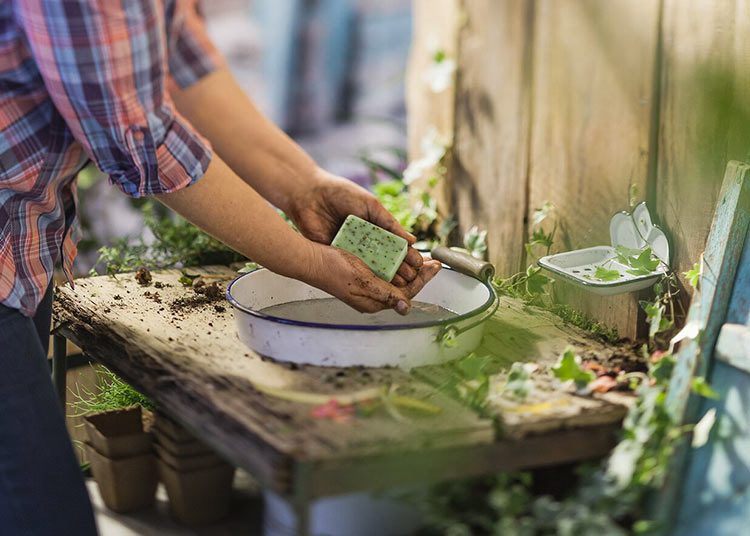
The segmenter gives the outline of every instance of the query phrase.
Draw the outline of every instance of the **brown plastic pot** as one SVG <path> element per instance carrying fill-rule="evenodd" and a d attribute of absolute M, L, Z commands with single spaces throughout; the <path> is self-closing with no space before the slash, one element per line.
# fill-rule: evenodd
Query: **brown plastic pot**
<path fill-rule="evenodd" d="M 161 412 L 156 412 L 153 427 L 170 437 L 173 441 L 178 443 L 191 442 L 196 440 L 196 438 L 182 426 Z"/>
<path fill-rule="evenodd" d="M 209 524 L 223 519 L 228 514 L 230 503 L 234 473 L 234 468 L 224 462 L 212 467 L 193 471 L 180 471 L 170 465 L 162 459 L 157 459 L 160 480 L 164 483 L 170 503 L 170 510 L 173 516 L 178 522 L 191 526 Z"/>
<path fill-rule="evenodd" d="M 195 439 L 185 442 L 177 442 L 157 427 L 153 427 L 152 431 L 159 445 L 161 446 L 171 454 L 178 457 L 189 456 L 193 456 L 214 453 L 211 449 L 203 443 Z"/>
<path fill-rule="evenodd" d="M 220 457 L 213 453 L 207 453 L 195 455 L 183 456 L 174 455 L 158 443 L 154 445 L 158 457 L 172 467 L 180 471 L 192 471 L 209 468 L 220 464 L 225 463 Z"/>
<path fill-rule="evenodd" d="M 153 505 L 158 481 L 154 455 L 150 453 L 117 460 L 108 458 L 99 452 L 89 443 L 85 443 L 88 458 L 90 462 L 92 474 L 98 485 L 103 501 L 108 508 L 119 513 L 126 513 L 136 511 Z"/>
<path fill-rule="evenodd" d="M 99 452 L 108 458 L 117 459 L 149 453 L 152 448 L 152 436 L 143 431 L 141 407 L 135 407 L 89 415 L 84 418 L 85 427 L 90 444 Z"/>

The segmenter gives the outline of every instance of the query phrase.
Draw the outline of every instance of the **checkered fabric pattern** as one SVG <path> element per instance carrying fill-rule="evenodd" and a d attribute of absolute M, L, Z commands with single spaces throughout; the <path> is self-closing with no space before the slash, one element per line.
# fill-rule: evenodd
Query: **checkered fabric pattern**
<path fill-rule="evenodd" d="M 31 317 L 51 280 L 54 264 L 60 261 L 69 280 L 77 236 L 75 176 L 90 159 L 127 195 L 135 197 L 171 192 L 193 183 L 203 175 L 211 158 L 210 146 L 175 109 L 169 90 L 189 86 L 224 63 L 208 38 L 195 0 L 7 0 L 0 2 L 0 302 Z"/>

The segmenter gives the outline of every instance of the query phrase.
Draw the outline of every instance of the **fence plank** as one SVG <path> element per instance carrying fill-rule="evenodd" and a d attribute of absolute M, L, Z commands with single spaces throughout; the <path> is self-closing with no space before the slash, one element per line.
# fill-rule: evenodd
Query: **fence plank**
<path fill-rule="evenodd" d="M 413 5 L 412 43 L 409 58 L 406 80 L 406 103 L 408 111 L 408 153 L 410 161 L 422 157 L 421 141 L 427 131 L 433 126 L 443 136 L 449 139 L 453 137 L 454 125 L 454 107 L 455 89 L 453 85 L 438 93 L 432 91 L 424 78 L 436 49 L 442 50 L 448 58 L 455 59 L 457 54 L 457 43 L 460 20 L 459 0 L 443 0 L 436 2 L 429 0 L 414 0 Z M 451 210 L 446 184 L 439 184 L 434 189 L 434 195 L 441 210 L 447 213 Z M 423 178 L 416 186 L 424 187 L 427 178 Z"/>
<path fill-rule="evenodd" d="M 659 141 L 659 172 L 656 191 L 660 219 L 670 233 L 674 255 L 673 264 L 678 272 L 688 270 L 704 250 L 707 233 L 721 185 L 722 172 L 730 159 L 747 160 L 750 155 L 750 94 L 747 90 L 750 85 L 750 0 L 693 0 L 688 5 L 682 0 L 665 0 L 663 22 L 664 46 L 662 85 L 663 89 Z"/>
<path fill-rule="evenodd" d="M 466 20 L 459 36 L 459 69 L 456 93 L 456 122 L 453 157 L 450 172 L 453 213 L 457 215 L 460 230 L 464 231 L 475 224 L 489 230 L 488 243 L 489 255 L 500 275 L 510 275 L 522 268 L 526 201 L 526 177 L 528 158 L 529 96 L 528 86 L 529 68 L 528 54 L 533 3 L 522 0 L 465 0 L 464 7 Z"/>
<path fill-rule="evenodd" d="M 529 213 L 549 200 L 557 207 L 559 225 L 555 248 L 559 251 L 610 243 L 608 223 L 614 212 L 628 208 L 632 184 L 643 198 L 646 192 L 652 139 L 650 126 L 654 113 L 653 99 L 659 23 L 659 3 L 651 0 L 539 0 L 535 17 L 533 67 L 533 112 L 529 174 Z M 638 307 L 634 296 L 592 297 L 559 284 L 558 295 L 590 315 L 618 329 L 623 336 L 635 336 Z"/>

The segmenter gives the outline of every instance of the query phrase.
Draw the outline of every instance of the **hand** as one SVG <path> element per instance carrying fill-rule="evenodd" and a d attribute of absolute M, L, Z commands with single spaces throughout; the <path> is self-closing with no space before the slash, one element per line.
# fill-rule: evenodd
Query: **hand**
<path fill-rule="evenodd" d="M 416 277 L 400 288 L 377 277 L 363 261 L 346 251 L 328 246 L 314 244 L 311 249 L 311 254 L 307 264 L 309 271 L 302 279 L 338 298 L 360 312 L 371 313 L 390 308 L 403 315 L 407 315 L 411 308 L 411 300 L 438 272 L 441 268 L 440 262 L 433 260 L 425 261 Z"/>
<path fill-rule="evenodd" d="M 381 204 L 376 197 L 363 188 L 346 179 L 334 176 L 324 171 L 319 170 L 311 185 L 291 198 L 287 208 L 287 214 L 292 220 L 303 235 L 313 241 L 328 245 L 348 215 L 352 214 L 368 221 L 406 239 L 411 246 L 416 241 Z M 424 260 L 418 251 L 410 247 L 405 259 L 391 283 L 403 289 L 416 280 Z"/>

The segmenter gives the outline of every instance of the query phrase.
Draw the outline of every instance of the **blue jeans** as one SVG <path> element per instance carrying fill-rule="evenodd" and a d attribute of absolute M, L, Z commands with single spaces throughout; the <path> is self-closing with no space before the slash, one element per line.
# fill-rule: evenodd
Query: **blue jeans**
<path fill-rule="evenodd" d="M 80 536 L 96 535 L 96 529 L 91 505 L 51 379 L 47 355 L 51 310 L 52 292 L 50 288 L 35 317 L 31 319 L 22 315 L 19 311 L 0 305 L 0 535 L 19 536 L 75 535 Z"/>

